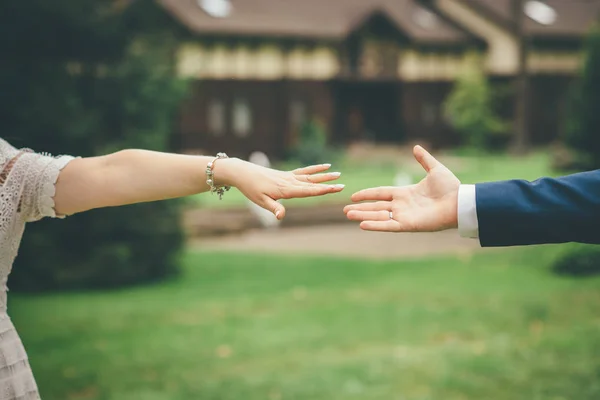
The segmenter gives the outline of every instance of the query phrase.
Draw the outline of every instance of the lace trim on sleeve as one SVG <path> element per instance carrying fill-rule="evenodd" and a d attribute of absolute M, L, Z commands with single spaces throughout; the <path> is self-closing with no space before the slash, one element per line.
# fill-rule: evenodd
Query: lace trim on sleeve
<path fill-rule="evenodd" d="M 64 219 L 66 215 L 57 215 L 55 209 L 55 203 L 54 199 L 56 192 L 56 185 L 61 170 L 71 161 L 76 158 L 69 156 L 62 156 L 52 160 L 48 166 L 44 169 L 44 175 L 41 180 L 41 192 L 39 196 L 39 200 L 38 207 L 40 216 L 43 217 L 59 218 Z"/>
<path fill-rule="evenodd" d="M 53 157 L 46 154 L 27 153 L 22 155 L 18 162 L 19 164 L 23 163 L 26 167 L 26 171 L 24 179 L 24 186 L 21 199 L 21 215 L 25 222 L 31 222 L 39 220 L 45 217 L 60 218 L 64 218 L 64 216 L 57 216 L 54 208 L 55 206 L 54 197 L 56 193 L 55 186 L 59 176 L 60 172 L 74 157 L 67 156 Z"/>

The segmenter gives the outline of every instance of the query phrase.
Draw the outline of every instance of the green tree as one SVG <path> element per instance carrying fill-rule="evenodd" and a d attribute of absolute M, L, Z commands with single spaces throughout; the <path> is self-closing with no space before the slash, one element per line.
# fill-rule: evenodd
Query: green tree
<path fill-rule="evenodd" d="M 172 55 L 181 33 L 176 26 L 154 2 L 133 2 L 94 0 L 83 1 L 59 0 L 53 1 L 33 0 L 26 2 L 3 2 L 0 6 L 0 47 L 5 55 L 0 63 L 0 127 L 4 137 L 14 145 L 52 153 L 91 156 L 129 147 L 168 151 L 174 113 L 185 92 L 185 83 L 176 78 Z M 74 289 L 94 287 L 111 287 L 161 279 L 177 273 L 177 257 L 182 247 L 183 237 L 179 221 L 179 202 L 169 201 L 94 211 L 70 217 L 63 221 L 43 221 L 29 225 L 9 285 L 13 288 L 27 290 Z"/>
<path fill-rule="evenodd" d="M 576 154 L 561 165 L 564 169 L 573 170 L 591 170 L 600 169 L 600 114 L 599 110 L 600 98 L 600 27 L 597 23 L 590 32 L 585 42 L 584 49 L 585 57 L 580 75 L 571 91 L 568 112 L 566 132 L 566 143 Z M 600 249 L 593 246 L 581 246 L 558 260 L 553 267 L 553 271 L 558 274 L 584 277 L 600 274 Z"/>
<path fill-rule="evenodd" d="M 475 60 L 471 60 L 457 80 L 453 89 L 444 104 L 444 111 L 451 124 L 461 135 L 466 145 L 480 149 L 487 147 L 493 142 L 492 137 L 506 132 L 505 123 L 496 115 L 493 102 L 492 88 L 485 75 Z"/>
<path fill-rule="evenodd" d="M 310 165 L 322 163 L 330 160 L 329 157 L 333 155 L 328 146 L 327 139 L 327 133 L 320 122 L 316 119 L 312 118 L 303 123 L 300 130 L 299 140 L 294 152 L 295 153 L 295 157 L 302 165 Z"/>
<path fill-rule="evenodd" d="M 597 24 L 591 31 L 585 43 L 585 59 L 580 76 L 573 87 L 570 98 L 568 120 L 566 130 L 566 141 L 569 146 L 576 151 L 578 161 L 576 167 L 582 169 L 600 169 L 600 114 L 599 110 L 600 98 L 600 28 Z"/>

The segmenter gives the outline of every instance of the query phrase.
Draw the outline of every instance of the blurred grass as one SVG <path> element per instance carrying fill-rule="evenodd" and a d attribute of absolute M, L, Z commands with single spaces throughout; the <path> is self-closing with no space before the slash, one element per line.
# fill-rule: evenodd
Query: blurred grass
<path fill-rule="evenodd" d="M 470 258 L 443 257 L 409 261 L 369 261 L 350 259 L 207 253 L 189 253 L 186 257 L 185 278 L 155 286 L 111 292 L 30 296 L 12 295 L 9 309 L 27 347 L 44 400 L 181 400 L 185 399 L 220 400 L 305 400 L 368 399 L 443 400 L 482 399 L 509 400 L 600 399 L 600 279 L 573 280 L 554 276 L 544 268 L 566 247 L 556 246 L 481 252 Z"/>
<path fill-rule="evenodd" d="M 538 152 L 522 157 L 515 157 L 505 154 L 480 154 L 458 150 L 453 152 L 440 155 L 440 161 L 444 162 L 459 178 L 464 183 L 474 183 L 486 181 L 509 179 L 523 179 L 532 180 L 540 177 L 554 175 L 550 169 L 549 155 L 545 152 Z M 299 199 L 288 200 L 283 203 L 298 206 L 308 206 L 324 202 L 337 203 L 347 203 L 353 193 L 364 188 L 393 185 L 395 176 L 400 170 L 410 175 L 415 183 L 422 179 L 425 175 L 419 164 L 412 157 L 407 160 L 402 160 L 404 167 L 400 169 L 397 164 L 375 156 L 367 160 L 350 160 L 342 158 L 339 162 L 332 165 L 331 172 L 337 171 L 343 173 L 338 183 L 344 183 L 346 187 L 343 192 L 319 198 Z M 191 204 L 202 207 L 216 207 L 220 208 L 245 206 L 246 198 L 236 189 L 232 189 L 220 202 L 217 197 L 206 194 L 200 194 L 191 198 Z M 273 166 L 283 170 L 291 170 L 302 166 L 295 163 L 284 163 Z"/>

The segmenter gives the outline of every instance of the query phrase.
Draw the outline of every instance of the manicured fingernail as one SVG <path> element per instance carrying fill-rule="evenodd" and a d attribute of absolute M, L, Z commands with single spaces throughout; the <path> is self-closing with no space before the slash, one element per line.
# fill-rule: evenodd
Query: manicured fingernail
<path fill-rule="evenodd" d="M 338 189 L 342 189 L 346 186 L 343 184 L 338 184 L 336 185 L 332 185 L 333 188 Z"/>
<path fill-rule="evenodd" d="M 276 218 L 279 218 L 279 215 L 282 213 L 279 211 L 278 210 L 275 214 Z"/>
<path fill-rule="evenodd" d="M 323 165 L 323 166 L 330 167 L 331 167 L 331 164 L 327 163 L 326 163 L 324 164 Z"/>
<path fill-rule="evenodd" d="M 330 173 L 330 175 L 338 177 L 341 176 L 341 172 L 334 172 Z"/>

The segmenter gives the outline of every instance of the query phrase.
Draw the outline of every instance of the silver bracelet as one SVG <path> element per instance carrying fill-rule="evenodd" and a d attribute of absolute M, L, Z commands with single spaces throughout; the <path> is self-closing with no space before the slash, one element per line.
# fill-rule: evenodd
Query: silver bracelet
<path fill-rule="evenodd" d="M 218 159 L 225 159 L 230 158 L 224 153 L 218 153 L 214 159 L 207 164 L 206 171 L 207 180 L 205 181 L 210 188 L 210 193 L 218 193 L 220 201 L 225 192 L 230 190 L 230 186 L 216 186 L 214 180 L 214 171 L 213 171 L 215 163 Z"/>

